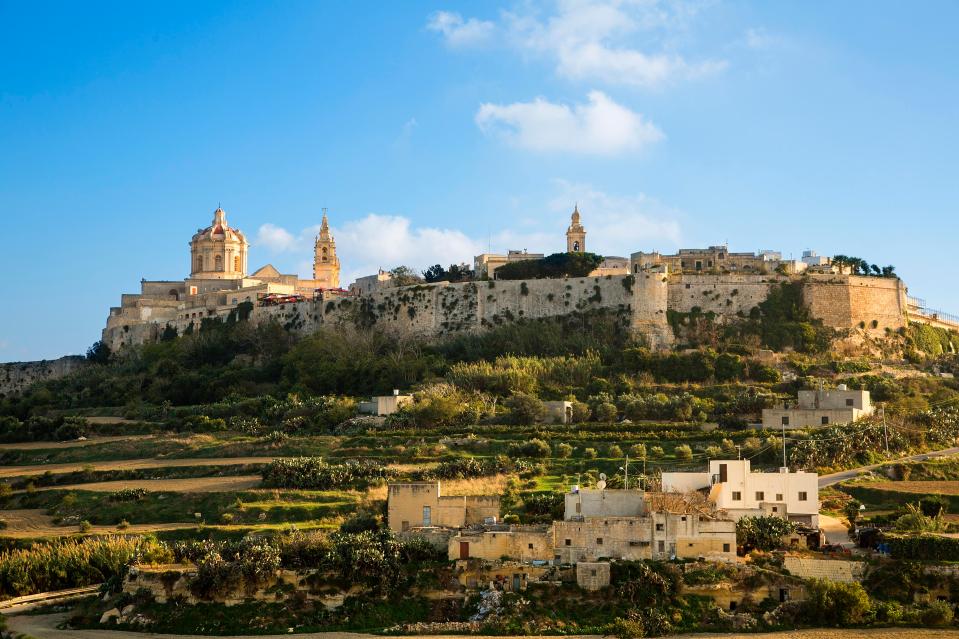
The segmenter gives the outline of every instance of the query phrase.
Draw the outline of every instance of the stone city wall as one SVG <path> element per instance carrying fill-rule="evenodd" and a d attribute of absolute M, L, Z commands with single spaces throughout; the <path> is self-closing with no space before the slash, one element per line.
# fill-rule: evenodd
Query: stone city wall
<path fill-rule="evenodd" d="M 79 369 L 86 365 L 86 359 L 81 356 L 66 356 L 55 360 L 47 360 L 28 362 L 16 362 L 0 364 L 0 397 L 7 396 L 20 393 L 33 383 L 46 380 L 62 377 Z"/>
<path fill-rule="evenodd" d="M 385 288 L 367 295 L 253 308 L 252 321 L 276 321 L 298 335 L 306 335 L 325 325 L 349 324 L 380 327 L 400 335 L 432 337 L 487 329 L 525 319 L 539 319 L 602 310 L 616 315 L 638 335 L 645 337 L 652 347 L 667 347 L 673 339 L 666 317 L 666 309 L 687 313 L 695 308 L 716 314 L 721 322 L 746 315 L 767 297 L 771 288 L 791 279 L 777 274 L 669 274 L 647 271 L 631 275 L 514 281 L 502 280 L 456 283 L 441 283 Z M 814 316 L 832 328 L 847 329 L 863 326 L 872 332 L 899 328 L 905 324 L 905 287 L 899 279 L 817 274 L 808 274 L 798 278 L 803 284 L 803 298 Z M 149 312 L 149 300 L 137 299 L 137 313 L 111 318 L 102 338 L 113 349 L 157 339 L 168 323 L 183 335 L 192 321 L 196 331 L 203 317 L 226 318 L 235 307 L 226 293 L 218 306 L 209 300 L 203 308 L 194 309 L 184 306 L 168 321 L 170 298 L 157 300 L 157 312 Z"/>

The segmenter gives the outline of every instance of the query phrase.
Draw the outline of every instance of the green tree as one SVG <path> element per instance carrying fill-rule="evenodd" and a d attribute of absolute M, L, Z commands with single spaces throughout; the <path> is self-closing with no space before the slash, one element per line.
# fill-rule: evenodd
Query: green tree
<path fill-rule="evenodd" d="M 678 460 L 687 461 L 692 459 L 693 455 L 692 449 L 689 445 L 684 444 L 674 447 L 674 454 Z"/>
<path fill-rule="evenodd" d="M 595 410 L 595 416 L 597 421 L 608 423 L 615 422 L 618 414 L 616 406 L 613 403 L 605 402 L 598 405 Z"/>
<path fill-rule="evenodd" d="M 573 451 L 573 447 L 567 443 L 559 443 L 556 447 L 556 456 L 563 459 L 571 457 Z"/>
<path fill-rule="evenodd" d="M 748 550 L 753 549 L 769 551 L 783 547 L 783 537 L 794 532 L 796 528 L 795 524 L 779 517 L 773 516 L 747 516 L 739 519 L 736 524 L 737 543 Z"/>
<path fill-rule="evenodd" d="M 647 455 L 647 449 L 644 443 L 635 444 L 630 447 L 630 454 L 632 458 L 638 460 L 642 460 L 646 459 Z"/>
<path fill-rule="evenodd" d="M 506 400 L 505 404 L 509 412 L 511 421 L 516 424 L 521 425 L 530 425 L 542 420 L 546 414 L 546 408 L 542 401 L 533 395 L 521 392 L 515 392 L 510 398 Z"/>

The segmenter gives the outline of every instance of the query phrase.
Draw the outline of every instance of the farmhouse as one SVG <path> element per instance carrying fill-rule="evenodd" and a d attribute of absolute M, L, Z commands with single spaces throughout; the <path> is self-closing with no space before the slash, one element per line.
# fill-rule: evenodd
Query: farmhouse
<path fill-rule="evenodd" d="M 757 516 L 774 515 L 814 528 L 818 527 L 818 477 L 816 473 L 800 471 L 791 472 L 785 467 L 776 472 L 751 472 L 750 460 L 710 460 L 707 472 L 663 472 L 662 477 L 663 491 L 684 493 L 690 491 L 708 490 L 709 500 L 735 520 L 745 516 Z"/>
<path fill-rule="evenodd" d="M 799 390 L 796 406 L 786 406 L 782 408 L 762 409 L 762 427 L 768 429 L 786 429 L 819 428 L 833 424 L 850 423 L 870 415 L 875 411 L 871 403 L 869 390 L 850 390 L 844 385 L 840 385 L 834 390 Z"/>

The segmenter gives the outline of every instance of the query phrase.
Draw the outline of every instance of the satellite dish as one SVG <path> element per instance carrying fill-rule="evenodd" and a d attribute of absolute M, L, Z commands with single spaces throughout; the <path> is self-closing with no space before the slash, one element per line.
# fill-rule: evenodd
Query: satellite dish
<path fill-rule="evenodd" d="M 599 478 L 601 480 L 605 481 L 607 478 L 606 474 L 604 473 L 600 473 Z"/>
<path fill-rule="evenodd" d="M 604 480 L 599 480 L 596 485 L 598 490 L 604 490 L 606 487 L 606 481 Z"/>

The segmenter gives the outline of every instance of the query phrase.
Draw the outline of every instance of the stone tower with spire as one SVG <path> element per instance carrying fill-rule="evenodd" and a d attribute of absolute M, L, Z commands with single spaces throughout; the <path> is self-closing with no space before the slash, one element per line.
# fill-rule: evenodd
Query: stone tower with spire
<path fill-rule="evenodd" d="M 586 252 L 585 243 L 586 231 L 580 221 L 580 216 L 577 203 L 571 216 L 571 223 L 566 232 L 567 242 L 567 252 L 573 253 Z"/>
<path fill-rule="evenodd" d="M 339 288 L 340 263 L 336 254 L 335 240 L 330 232 L 327 215 L 327 209 L 324 208 L 320 231 L 316 238 L 313 275 L 317 288 Z"/>

